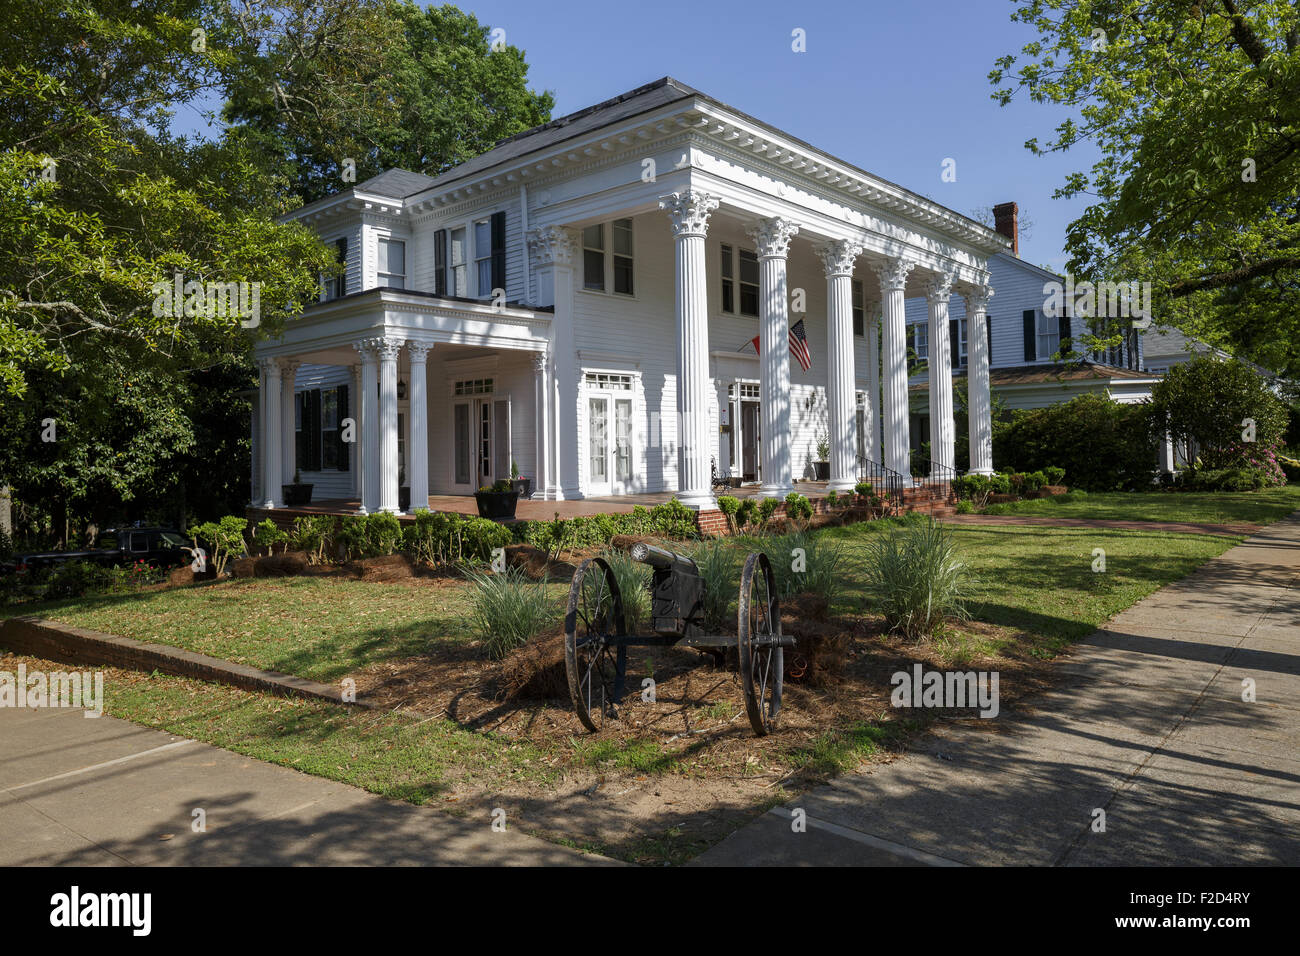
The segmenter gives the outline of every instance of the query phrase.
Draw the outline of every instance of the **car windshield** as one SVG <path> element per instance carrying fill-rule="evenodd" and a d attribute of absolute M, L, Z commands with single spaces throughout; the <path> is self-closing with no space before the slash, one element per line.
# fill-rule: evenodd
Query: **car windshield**
<path fill-rule="evenodd" d="M 160 544 L 166 546 L 177 546 L 188 547 L 190 544 L 189 540 L 177 533 L 164 531 L 159 534 Z"/>

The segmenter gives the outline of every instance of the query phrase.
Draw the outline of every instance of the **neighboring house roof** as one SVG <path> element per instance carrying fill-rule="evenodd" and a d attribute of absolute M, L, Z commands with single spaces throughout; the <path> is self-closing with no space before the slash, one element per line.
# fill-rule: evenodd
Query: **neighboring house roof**
<path fill-rule="evenodd" d="M 1077 382 L 1123 380 L 1153 381 L 1159 379 L 1158 375 L 1087 361 L 1073 363 L 1040 364 L 995 368 L 990 370 L 990 387 L 1000 387 Z M 926 382 L 910 386 L 910 389 L 924 391 L 927 387 Z"/>

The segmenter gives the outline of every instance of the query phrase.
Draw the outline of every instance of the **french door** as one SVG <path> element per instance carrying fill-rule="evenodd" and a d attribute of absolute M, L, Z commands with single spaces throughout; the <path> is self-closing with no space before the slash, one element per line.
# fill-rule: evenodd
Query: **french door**
<path fill-rule="evenodd" d="M 452 480 L 458 491 L 470 492 L 511 476 L 511 412 L 509 398 L 486 397 L 458 399 L 453 403 L 453 429 Z"/>
<path fill-rule="evenodd" d="M 607 394 L 587 393 L 587 481 L 590 495 L 605 495 L 626 493 L 631 490 L 633 462 L 633 398 Z"/>

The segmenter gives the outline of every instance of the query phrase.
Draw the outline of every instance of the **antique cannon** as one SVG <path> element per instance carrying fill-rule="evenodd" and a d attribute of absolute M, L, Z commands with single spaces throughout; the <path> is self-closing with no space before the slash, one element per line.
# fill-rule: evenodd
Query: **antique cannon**
<path fill-rule="evenodd" d="M 603 558 L 585 559 L 573 575 L 565 624 L 565 661 L 570 694 L 579 720 L 589 731 L 598 732 L 624 698 L 628 647 L 635 646 L 676 646 L 715 649 L 736 646 L 748 717 L 756 735 L 767 735 L 775 725 L 781 704 L 784 650 L 795 642 L 781 634 L 780 611 L 773 572 L 766 556 L 758 552 L 747 555 L 739 589 L 736 636 L 704 634 L 705 585 L 692 558 L 641 542 L 629 549 L 632 559 L 653 567 L 651 617 L 654 635 L 629 635 L 625 621 L 622 597 L 613 571 Z"/>

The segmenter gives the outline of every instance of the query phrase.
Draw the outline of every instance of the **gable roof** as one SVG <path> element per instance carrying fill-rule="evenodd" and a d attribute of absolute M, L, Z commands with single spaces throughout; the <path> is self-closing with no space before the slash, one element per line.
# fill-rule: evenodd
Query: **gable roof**
<path fill-rule="evenodd" d="M 398 168 L 392 168 L 353 186 L 353 192 L 368 192 L 390 197 L 404 199 L 427 188 L 437 180 L 433 177 L 420 173 Z"/>

